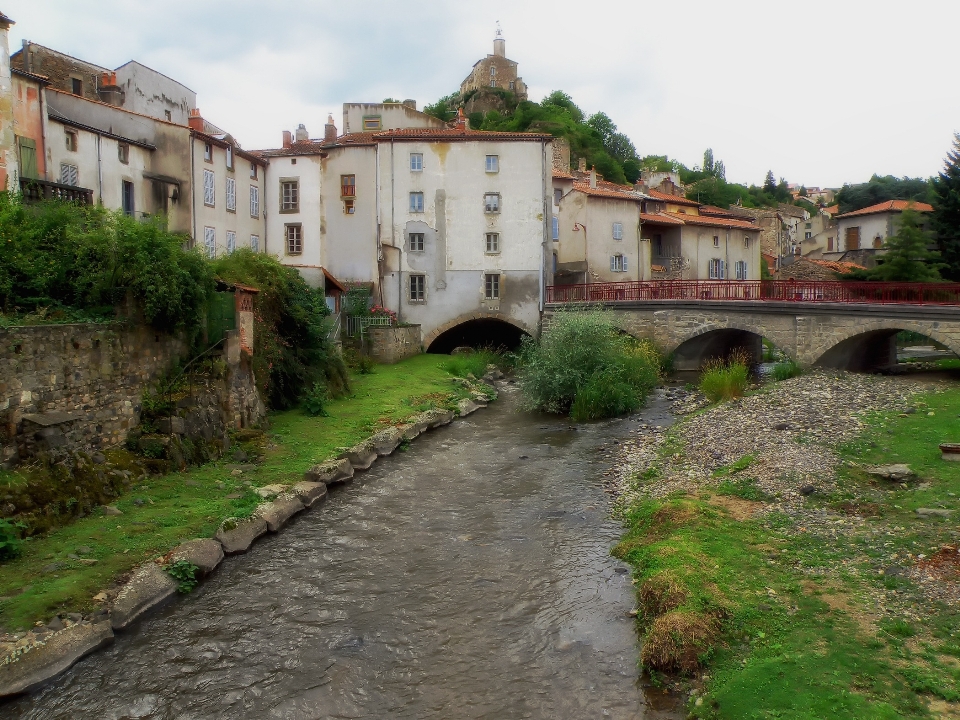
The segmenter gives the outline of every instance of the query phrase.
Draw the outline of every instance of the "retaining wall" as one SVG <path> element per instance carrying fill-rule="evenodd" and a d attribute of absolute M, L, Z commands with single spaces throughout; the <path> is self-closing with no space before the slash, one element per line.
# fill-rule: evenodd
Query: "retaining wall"
<path fill-rule="evenodd" d="M 370 326 L 365 331 L 368 337 L 369 353 L 378 363 L 393 364 L 406 358 L 421 353 L 421 325 L 411 325 L 402 327 L 382 327 Z"/>

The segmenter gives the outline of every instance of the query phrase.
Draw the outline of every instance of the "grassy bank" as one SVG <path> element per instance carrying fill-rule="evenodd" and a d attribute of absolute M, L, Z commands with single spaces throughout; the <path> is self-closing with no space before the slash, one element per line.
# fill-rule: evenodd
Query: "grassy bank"
<path fill-rule="evenodd" d="M 372 374 L 353 376 L 351 396 L 327 403 L 328 417 L 311 417 L 299 409 L 270 415 L 270 429 L 261 441 L 243 446 L 252 457 L 258 457 L 254 467 L 235 475 L 235 462 L 227 459 L 185 472 L 153 477 L 137 484 L 114 504 L 123 515 L 105 515 L 102 508 L 62 529 L 24 541 L 22 557 L 0 563 L 0 622 L 5 630 L 22 629 L 61 612 L 81 612 L 93 609 L 92 596 L 140 563 L 162 554 L 184 540 L 212 535 L 223 518 L 249 515 L 261 499 L 249 488 L 275 483 L 296 483 L 309 466 L 338 454 L 338 447 L 352 446 L 378 430 L 401 421 L 427 408 L 451 405 L 468 394 L 443 369 L 444 356 L 420 355 L 393 366 L 377 366 Z M 5 473 L 0 482 L 18 482 L 16 473 Z"/>
<path fill-rule="evenodd" d="M 634 479 L 640 495 L 625 511 L 628 532 L 615 553 L 634 565 L 644 664 L 660 673 L 684 673 L 692 691 L 689 710 L 697 718 L 960 718 L 960 557 L 957 553 L 960 512 L 960 463 L 942 462 L 937 445 L 944 441 L 960 441 L 960 389 L 915 396 L 910 413 L 891 411 L 870 416 L 865 433 L 835 450 L 841 466 L 835 484 L 794 502 L 765 494 L 751 478 L 754 458 L 748 455 L 713 471 L 713 479 L 698 490 L 652 500 L 642 493 L 686 453 L 683 423 L 671 431 L 659 451 L 659 459 Z M 908 463 L 919 479 L 902 485 L 869 476 L 867 465 Z M 952 510 L 952 516 L 920 515 L 917 510 Z M 801 436 L 789 442 L 810 442 Z"/>

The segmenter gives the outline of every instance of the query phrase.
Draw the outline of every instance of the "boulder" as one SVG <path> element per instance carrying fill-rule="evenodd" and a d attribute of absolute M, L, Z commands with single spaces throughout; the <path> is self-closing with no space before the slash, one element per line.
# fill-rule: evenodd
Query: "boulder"
<path fill-rule="evenodd" d="M 442 409 L 433 409 L 422 413 L 421 417 L 428 422 L 428 428 L 434 428 L 451 423 L 454 418 L 453 411 Z"/>
<path fill-rule="evenodd" d="M 489 401 L 488 396 L 480 392 L 476 392 L 471 395 L 473 401 L 480 407 L 487 407 Z"/>
<path fill-rule="evenodd" d="M 340 458 L 348 460 L 352 466 L 354 470 L 366 470 L 376 461 L 378 454 L 370 441 L 364 441 L 349 449 L 341 454 Z"/>
<path fill-rule="evenodd" d="M 46 636 L 42 645 L 36 645 L 18 655 L 5 658 L 0 665 L 0 698 L 31 691 L 66 670 L 84 656 L 111 643 L 115 637 L 110 622 L 75 624 Z"/>
<path fill-rule="evenodd" d="M 462 417 L 466 416 L 478 410 L 480 406 L 470 399 L 463 399 L 458 402 L 458 415 Z"/>
<path fill-rule="evenodd" d="M 279 484 L 273 484 L 254 489 L 254 492 L 262 498 L 266 499 L 275 497 L 286 491 L 289 487 L 287 485 Z"/>
<path fill-rule="evenodd" d="M 215 535 L 215 539 L 221 543 L 223 550 L 227 555 L 245 552 L 249 549 L 254 540 L 267 532 L 267 522 L 262 518 L 254 516 L 246 519 L 239 519 L 231 518 L 224 521 Z"/>
<path fill-rule="evenodd" d="M 402 432 L 396 428 L 390 428 L 377 433 L 369 438 L 368 442 L 372 445 L 378 456 L 387 456 L 393 453 L 399 445 L 403 438 Z"/>
<path fill-rule="evenodd" d="M 125 628 L 143 613 L 173 595 L 177 590 L 178 582 L 156 563 L 149 563 L 136 570 L 131 578 L 120 590 L 115 600 L 111 611 L 110 620 L 113 628 L 117 630 Z"/>
<path fill-rule="evenodd" d="M 170 555 L 170 562 L 185 561 L 196 566 L 200 575 L 206 575 L 212 572 L 224 558 L 223 546 L 217 540 L 207 538 L 187 541 L 178 546 Z"/>
<path fill-rule="evenodd" d="M 265 521 L 270 532 L 276 532 L 294 515 L 304 510 L 305 506 L 296 495 L 284 494 L 279 496 L 272 502 L 258 506 L 255 514 Z"/>
<path fill-rule="evenodd" d="M 864 468 L 867 474 L 874 477 L 896 483 L 904 483 L 917 477 L 907 464 L 892 464 L 887 465 L 868 467 Z"/>
<path fill-rule="evenodd" d="M 344 457 L 340 459 L 329 461 L 314 466 L 304 473 L 304 481 L 309 482 L 319 482 L 329 485 L 344 482 L 351 479 L 354 474 L 354 469 L 350 461 Z"/>
<path fill-rule="evenodd" d="M 316 503 L 325 500 L 327 493 L 327 487 L 325 483 L 321 482 L 310 482 L 302 481 L 293 486 L 292 491 L 304 506 L 308 508 L 313 506 Z"/>
<path fill-rule="evenodd" d="M 397 428 L 401 432 L 402 440 L 411 441 L 417 438 L 423 432 L 423 428 L 419 424 L 413 423 L 407 423 Z"/>

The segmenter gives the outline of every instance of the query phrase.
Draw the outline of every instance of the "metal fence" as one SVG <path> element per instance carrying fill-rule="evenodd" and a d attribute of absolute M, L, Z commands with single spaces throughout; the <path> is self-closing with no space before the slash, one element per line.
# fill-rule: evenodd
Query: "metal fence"
<path fill-rule="evenodd" d="M 960 283 L 851 282 L 843 281 L 693 281 L 663 280 L 550 286 L 546 288 L 546 302 L 555 304 L 687 300 L 716 301 L 756 301 L 878 304 L 943 305 L 960 305 Z"/>
<path fill-rule="evenodd" d="M 343 315 L 343 332 L 346 337 L 354 338 L 358 337 L 362 339 L 367 327 L 374 326 L 392 326 L 392 321 L 390 317 L 380 316 L 363 316 Z"/>

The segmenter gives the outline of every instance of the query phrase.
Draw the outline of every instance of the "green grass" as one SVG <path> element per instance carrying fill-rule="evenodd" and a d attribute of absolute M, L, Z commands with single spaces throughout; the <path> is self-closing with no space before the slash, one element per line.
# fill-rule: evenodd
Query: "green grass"
<path fill-rule="evenodd" d="M 352 446 L 376 431 L 430 407 L 451 406 L 466 392 L 452 384 L 442 366 L 443 356 L 419 355 L 392 366 L 378 366 L 373 374 L 352 377 L 352 396 L 328 402 L 329 417 L 309 417 L 302 409 L 271 414 L 268 437 L 276 447 L 265 450 L 264 460 L 257 468 L 236 478 L 226 466 L 230 461 L 215 462 L 188 472 L 152 477 L 134 487 L 115 504 L 125 514 L 105 517 L 102 510 L 46 535 L 25 540 L 22 557 L 0 564 L 0 622 L 6 630 L 23 629 L 58 612 L 91 610 L 92 596 L 141 562 L 162 555 L 184 540 L 212 535 L 224 517 L 249 515 L 261 500 L 242 483 L 249 479 L 255 486 L 298 481 L 309 466 L 338 454 L 337 447 Z M 68 557 L 79 547 L 89 547 L 91 552 L 80 557 L 98 560 L 93 566 Z M 17 483 L 17 473 L 4 473 L 4 480 Z M 61 563 L 62 568 L 45 573 L 42 568 Z M 226 494 L 242 494 L 239 499 L 226 499 Z"/>
<path fill-rule="evenodd" d="M 802 367 L 795 361 L 791 359 L 787 359 L 774 365 L 772 372 L 773 379 L 778 382 L 796 377 L 802 374 Z"/>
<path fill-rule="evenodd" d="M 466 377 L 470 375 L 479 378 L 486 374 L 488 365 L 492 364 L 500 367 L 504 366 L 506 362 L 503 354 L 487 349 L 480 349 L 469 353 L 449 356 L 442 364 L 443 369 L 457 377 Z"/>
<path fill-rule="evenodd" d="M 742 397 L 749 383 L 749 369 L 745 364 L 737 363 L 732 363 L 728 365 L 716 365 L 706 368 L 701 376 L 699 387 L 700 392 L 712 402 L 717 402 Z"/>
<path fill-rule="evenodd" d="M 690 702 L 691 718 L 930 718 L 932 703 L 951 703 L 942 717 L 957 717 L 960 691 L 960 609 L 931 599 L 908 577 L 884 575 L 883 567 L 911 565 L 917 557 L 960 539 L 955 519 L 921 518 L 914 511 L 920 507 L 944 507 L 960 513 L 960 463 L 942 462 L 937 445 L 943 441 L 960 441 L 960 388 L 914 398 L 917 413 L 900 415 L 899 408 L 869 418 L 869 428 L 860 438 L 837 449 L 846 465 L 842 467 L 836 492 L 808 497 L 806 503 L 836 512 L 842 507 L 864 518 L 857 530 L 830 534 L 805 532 L 792 516 L 774 512 L 744 519 L 730 508 L 729 502 L 767 500 L 748 476 L 753 457 L 748 455 L 713 472 L 720 481 L 714 495 L 639 501 L 625 512 L 627 533 L 614 552 L 633 565 L 638 591 L 639 631 L 649 643 L 667 611 L 716 623 L 717 634 L 708 647 L 697 650 L 707 676 L 700 706 Z M 919 474 L 919 480 L 905 488 L 872 482 L 860 465 L 905 462 Z M 663 463 L 682 451 L 682 424 L 672 430 L 669 449 L 660 453 Z M 655 481 L 660 470 L 656 465 L 637 477 L 638 486 Z M 688 639 L 679 633 L 669 640 L 680 649 Z M 874 598 L 888 592 L 885 611 Z"/>

